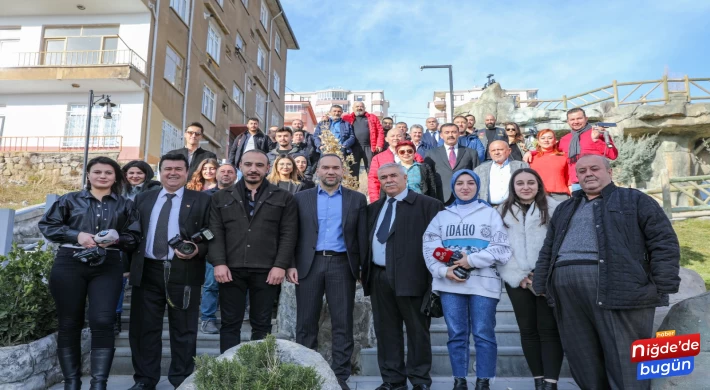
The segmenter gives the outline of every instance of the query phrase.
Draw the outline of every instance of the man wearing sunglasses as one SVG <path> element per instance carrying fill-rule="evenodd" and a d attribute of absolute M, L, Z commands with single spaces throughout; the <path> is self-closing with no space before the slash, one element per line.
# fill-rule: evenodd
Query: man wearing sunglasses
<path fill-rule="evenodd" d="M 205 150 L 200 147 L 200 143 L 204 137 L 204 127 L 198 122 L 192 122 L 186 129 L 184 133 L 185 146 L 186 147 L 170 151 L 165 154 L 181 154 L 187 158 L 189 167 L 188 174 L 188 182 L 195 171 L 202 161 L 209 158 L 217 159 L 216 155 L 213 152 Z"/>

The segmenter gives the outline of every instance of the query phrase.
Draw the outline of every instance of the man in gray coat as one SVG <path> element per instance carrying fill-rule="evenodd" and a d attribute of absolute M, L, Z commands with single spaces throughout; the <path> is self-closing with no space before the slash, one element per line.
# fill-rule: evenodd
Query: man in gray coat
<path fill-rule="evenodd" d="M 489 143 L 488 149 L 491 159 L 476 167 L 473 171 L 480 177 L 480 198 L 484 199 L 493 205 L 498 205 L 504 202 L 508 196 L 509 183 L 512 175 L 515 171 L 521 168 L 530 167 L 527 163 L 519 161 L 513 161 L 509 159 L 511 150 L 507 142 L 498 140 Z"/>

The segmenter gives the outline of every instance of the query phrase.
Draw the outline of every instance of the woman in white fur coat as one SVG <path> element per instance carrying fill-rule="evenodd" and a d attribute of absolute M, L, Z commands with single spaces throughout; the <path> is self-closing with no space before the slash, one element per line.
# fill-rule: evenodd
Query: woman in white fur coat
<path fill-rule="evenodd" d="M 563 351 L 553 312 L 543 296 L 537 296 L 531 288 L 535 265 L 546 235 L 548 224 L 558 203 L 546 194 L 542 180 L 537 172 L 529 168 L 523 168 L 514 172 L 510 181 L 508 198 L 499 208 L 505 226 L 508 230 L 508 236 L 512 252 L 512 256 L 506 264 L 498 266 L 501 277 L 504 281 L 520 330 L 522 348 L 527 362 L 535 380 L 535 389 L 556 389 L 563 358 Z"/>

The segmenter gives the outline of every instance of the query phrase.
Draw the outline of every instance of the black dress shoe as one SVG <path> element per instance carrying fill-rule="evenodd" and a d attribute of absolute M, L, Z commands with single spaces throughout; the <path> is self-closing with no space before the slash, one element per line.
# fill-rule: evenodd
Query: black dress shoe
<path fill-rule="evenodd" d="M 468 390 L 467 378 L 453 378 L 455 379 L 454 386 L 453 390 Z"/>
<path fill-rule="evenodd" d="M 145 383 L 137 382 L 130 388 L 127 390 L 155 390 L 156 388 L 155 386 L 146 384 Z"/>
<path fill-rule="evenodd" d="M 540 388 L 543 390 L 557 390 L 557 383 L 555 383 L 544 381 L 544 383 L 542 387 Z"/>
<path fill-rule="evenodd" d="M 413 390 L 431 390 L 431 389 L 430 385 L 424 384 L 413 385 Z"/>
<path fill-rule="evenodd" d="M 543 378 L 534 378 L 534 380 L 535 390 L 543 390 L 544 380 Z"/>
<path fill-rule="evenodd" d="M 405 380 L 405 382 L 397 383 L 391 383 L 385 382 L 375 389 L 376 390 L 408 390 L 408 386 L 406 382 Z"/>
<path fill-rule="evenodd" d="M 481 378 L 477 378 L 475 386 L 475 390 L 490 390 L 490 383 L 489 379 L 485 378 L 486 379 Z"/>

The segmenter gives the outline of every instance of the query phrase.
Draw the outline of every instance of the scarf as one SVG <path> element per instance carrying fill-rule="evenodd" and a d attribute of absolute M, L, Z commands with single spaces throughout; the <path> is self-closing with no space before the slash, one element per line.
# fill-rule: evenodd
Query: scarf
<path fill-rule="evenodd" d="M 490 204 L 478 198 L 480 190 L 480 179 L 478 175 L 471 170 L 466 169 L 462 169 L 454 173 L 451 180 L 451 185 L 452 193 L 455 198 L 453 205 L 462 205 L 469 204 L 476 201 L 490 207 Z M 462 174 L 466 174 L 472 177 L 476 183 L 476 192 L 472 198 L 468 200 L 462 200 L 456 195 L 455 190 L 455 184 L 458 177 L 462 175 Z"/>
<path fill-rule="evenodd" d="M 591 130 L 591 125 L 587 124 L 585 127 L 578 131 L 571 131 L 572 137 L 569 145 L 569 149 L 568 154 L 569 162 L 574 163 L 578 160 L 581 150 L 580 139 L 581 135 L 590 130 Z"/>

